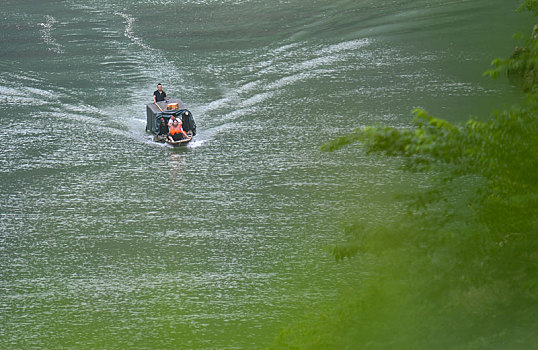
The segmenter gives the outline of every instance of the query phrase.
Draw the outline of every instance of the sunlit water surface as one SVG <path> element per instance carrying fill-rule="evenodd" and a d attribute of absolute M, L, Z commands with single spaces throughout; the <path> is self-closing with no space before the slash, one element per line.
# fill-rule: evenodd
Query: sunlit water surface
<path fill-rule="evenodd" d="M 518 1 L 425 1 L 330 1 L 152 0 L 25 1 L 2 0 L 0 20 L 0 348 L 108 348 L 241 349 L 264 348 L 280 329 L 312 304 L 333 299 L 343 281 L 361 277 L 335 262 L 324 248 L 342 237 L 342 224 L 353 217 L 379 223 L 400 211 L 393 203 L 394 194 L 427 181 L 423 175 L 405 174 L 396 163 L 349 148 L 332 154 L 319 152 L 320 145 L 357 127 L 372 124 L 409 126 L 412 108 L 423 107 L 437 116 L 460 122 L 472 114 L 487 119 L 487 112 L 516 100 L 517 90 L 507 84 L 480 77 L 493 57 L 510 55 L 511 33 L 529 28 L 513 11 Z M 145 106 L 159 81 L 169 96 L 180 97 L 195 115 L 199 133 L 187 148 L 176 149 L 153 143 L 145 131 Z"/>

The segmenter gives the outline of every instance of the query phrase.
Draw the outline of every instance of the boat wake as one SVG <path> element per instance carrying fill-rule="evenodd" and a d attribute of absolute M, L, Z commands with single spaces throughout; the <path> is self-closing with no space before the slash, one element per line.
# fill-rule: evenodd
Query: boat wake
<path fill-rule="evenodd" d="M 311 81 L 315 82 L 320 76 L 325 76 L 339 72 L 344 61 L 363 57 L 363 60 L 367 60 L 368 50 L 363 50 L 374 42 L 370 39 L 358 39 L 323 45 L 314 46 L 310 43 L 285 43 L 279 47 L 260 50 L 241 52 L 241 56 L 236 57 L 240 62 L 235 73 L 246 78 L 238 82 L 236 87 L 223 88 L 224 96 L 198 108 L 196 112 L 203 115 L 208 115 L 210 120 L 214 120 L 218 125 L 211 126 L 210 130 L 211 134 L 223 131 L 230 128 L 235 128 L 234 121 L 238 121 L 246 116 L 255 114 L 263 109 L 274 105 L 280 100 L 280 96 L 287 91 L 290 86 Z"/>
<path fill-rule="evenodd" d="M 124 35 L 128 38 L 134 43 L 144 49 L 148 50 L 152 50 L 152 48 L 145 43 L 144 43 L 142 39 L 136 36 L 133 29 L 134 28 L 135 18 L 125 13 L 119 12 L 115 12 L 114 14 L 119 16 L 123 18 L 124 19 L 125 27 Z"/>
<path fill-rule="evenodd" d="M 56 53 L 61 54 L 65 53 L 64 46 L 58 43 L 54 37 L 53 37 L 52 33 L 54 29 L 54 25 L 59 22 L 52 16 L 46 14 L 44 22 L 37 24 L 43 29 L 40 29 L 41 38 L 43 42 L 48 46 L 48 50 Z"/>

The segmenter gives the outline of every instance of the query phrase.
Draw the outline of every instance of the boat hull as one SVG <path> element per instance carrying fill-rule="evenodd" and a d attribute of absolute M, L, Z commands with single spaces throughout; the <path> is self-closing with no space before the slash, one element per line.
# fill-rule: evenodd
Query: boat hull
<path fill-rule="evenodd" d="M 177 141 L 173 141 L 165 140 L 166 143 L 174 147 L 178 147 L 187 145 L 192 139 L 193 138 L 187 138 L 189 139 L 185 139 Z"/>
<path fill-rule="evenodd" d="M 171 141 L 169 140 L 167 135 L 155 135 L 153 139 L 155 143 L 156 142 L 162 143 L 166 143 L 174 147 L 182 146 L 186 145 L 191 141 L 193 137 L 191 135 L 191 137 L 176 141 Z"/>

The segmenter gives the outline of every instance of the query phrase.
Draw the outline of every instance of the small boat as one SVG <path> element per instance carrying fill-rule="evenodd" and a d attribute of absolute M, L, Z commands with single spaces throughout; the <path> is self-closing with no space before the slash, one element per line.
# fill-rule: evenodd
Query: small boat
<path fill-rule="evenodd" d="M 146 132 L 153 134 L 153 140 L 156 142 L 167 143 L 173 146 L 182 146 L 191 141 L 196 134 L 196 125 L 192 114 L 187 108 L 185 104 L 179 99 L 168 99 L 168 100 L 155 103 L 149 103 L 146 105 L 147 113 L 147 117 Z M 167 138 L 168 132 L 168 121 L 173 114 L 182 122 L 182 129 L 187 133 L 188 137 L 182 140 L 175 141 L 171 141 Z"/>
<path fill-rule="evenodd" d="M 192 140 L 192 137 L 189 137 L 184 139 L 176 141 L 171 141 L 168 139 L 165 140 L 166 143 L 174 147 L 180 146 L 184 146 L 185 145 Z"/>

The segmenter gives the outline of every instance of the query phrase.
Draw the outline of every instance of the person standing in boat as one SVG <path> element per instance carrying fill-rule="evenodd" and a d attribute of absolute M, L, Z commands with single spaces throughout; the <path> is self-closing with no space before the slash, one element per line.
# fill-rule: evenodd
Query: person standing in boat
<path fill-rule="evenodd" d="M 173 142 L 175 141 L 179 141 L 185 138 L 188 138 L 187 134 L 182 130 L 181 125 L 177 119 L 176 118 L 171 126 L 169 131 L 168 136 L 169 141 Z"/>
<path fill-rule="evenodd" d="M 162 85 L 160 82 L 157 86 L 157 90 L 155 91 L 154 92 L 153 97 L 154 103 L 162 101 L 165 101 L 166 97 L 166 93 L 162 90 Z"/>

